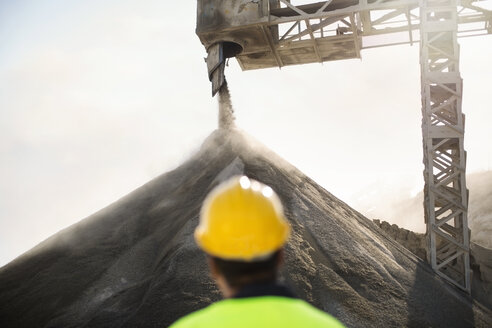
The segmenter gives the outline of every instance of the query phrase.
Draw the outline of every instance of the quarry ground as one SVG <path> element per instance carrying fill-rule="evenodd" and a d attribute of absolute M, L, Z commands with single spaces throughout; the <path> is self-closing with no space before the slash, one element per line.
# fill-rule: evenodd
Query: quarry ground
<path fill-rule="evenodd" d="M 220 298 L 220 294 L 208 275 L 205 258 L 193 241 L 193 231 L 198 222 L 199 209 L 206 194 L 221 181 L 233 175 L 244 174 L 270 185 L 280 196 L 293 232 L 286 249 L 286 262 L 281 274 L 282 281 L 293 289 L 297 295 L 337 317 L 349 327 L 492 327 L 492 313 L 436 276 L 427 264 L 395 241 L 371 221 L 335 197 L 288 163 L 239 130 L 221 128 L 207 138 L 198 153 L 179 167 L 155 179 L 99 212 L 60 232 L 17 259 L 0 269 L 0 327 L 164 327 L 181 316 L 203 307 Z"/>

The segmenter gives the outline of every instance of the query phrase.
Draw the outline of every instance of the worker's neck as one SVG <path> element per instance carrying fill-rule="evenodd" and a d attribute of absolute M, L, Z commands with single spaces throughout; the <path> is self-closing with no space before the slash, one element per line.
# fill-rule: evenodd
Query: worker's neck
<path fill-rule="evenodd" d="M 219 275 L 214 277 L 216 283 L 224 298 L 229 299 L 227 298 L 232 298 L 239 292 L 239 288 L 235 288 L 230 286 L 222 275 Z"/>

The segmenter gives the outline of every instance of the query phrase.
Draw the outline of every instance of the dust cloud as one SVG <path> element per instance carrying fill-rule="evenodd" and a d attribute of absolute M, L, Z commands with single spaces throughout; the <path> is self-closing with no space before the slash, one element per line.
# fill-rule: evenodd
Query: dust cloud
<path fill-rule="evenodd" d="M 471 235 L 471 241 L 484 247 L 492 250 L 492 213 L 487 216 L 480 216 L 476 218 L 470 222 L 470 227 L 472 232 Z"/>
<path fill-rule="evenodd" d="M 492 171 L 484 171 L 471 174 L 467 177 L 467 182 L 470 194 L 469 203 L 469 226 L 471 229 L 471 241 L 485 248 L 492 249 Z"/>
<path fill-rule="evenodd" d="M 285 265 L 279 276 L 298 296 L 331 313 L 349 327 L 489 327 L 492 319 L 487 312 L 441 283 L 422 261 L 418 261 L 400 245 L 390 240 L 371 222 L 296 169 L 285 170 L 278 165 L 278 160 L 266 151 L 258 154 L 238 129 L 218 129 L 207 138 L 197 154 L 177 168 L 158 177 L 104 209 L 57 234 L 49 245 L 0 269 L 0 326 L 5 327 L 105 327 L 109 325 L 117 327 L 164 327 L 182 316 L 220 299 L 219 292 L 207 274 L 206 258 L 193 241 L 193 232 L 196 226 L 203 198 L 217 182 L 231 174 L 243 173 L 272 187 L 279 194 L 292 229 L 292 237 L 285 249 Z"/>
<path fill-rule="evenodd" d="M 425 231 L 423 200 L 423 192 L 420 192 L 411 198 L 410 191 L 403 186 L 399 189 L 395 187 L 388 186 L 387 192 L 381 192 L 381 187 L 373 194 L 368 192 L 366 198 L 360 198 L 350 204 L 355 208 L 362 212 L 367 218 L 384 220 L 415 232 L 424 233 Z M 467 186 L 469 190 L 469 204 L 468 221 L 471 232 L 471 241 L 485 248 L 492 249 L 492 171 L 485 171 L 469 174 L 467 177 Z"/>
<path fill-rule="evenodd" d="M 230 93 L 227 82 L 226 80 L 219 91 L 218 99 L 219 103 L 219 118 L 218 116 L 219 129 L 231 129 L 235 127 L 235 121 L 234 112 L 231 99 Z"/>
<path fill-rule="evenodd" d="M 415 188 L 409 183 L 405 183 L 398 180 L 390 182 L 386 181 L 375 183 L 353 195 L 353 200 L 348 203 L 370 219 L 379 219 L 417 233 L 424 233 L 426 229 L 424 220 L 423 199 L 422 193 L 412 194 L 412 192 Z"/>

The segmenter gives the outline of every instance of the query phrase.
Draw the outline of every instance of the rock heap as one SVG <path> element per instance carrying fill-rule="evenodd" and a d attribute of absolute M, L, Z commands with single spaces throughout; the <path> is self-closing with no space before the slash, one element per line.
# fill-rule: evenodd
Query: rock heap
<path fill-rule="evenodd" d="M 106 208 L 58 233 L 0 269 L 0 327 L 165 327 L 181 316 L 221 299 L 219 293 L 208 275 L 205 258 L 194 243 L 192 234 L 197 223 L 201 203 L 206 194 L 221 181 L 233 175 L 244 174 L 270 185 L 280 196 L 293 230 L 292 236 L 286 248 L 286 262 L 281 274 L 282 280 L 294 290 L 296 294 L 337 317 L 349 327 L 492 327 L 491 312 L 474 304 L 463 294 L 436 276 L 426 264 L 378 229 L 374 224 L 277 156 L 235 129 L 219 129 L 204 142 L 199 152 L 181 166 L 155 179 Z"/>

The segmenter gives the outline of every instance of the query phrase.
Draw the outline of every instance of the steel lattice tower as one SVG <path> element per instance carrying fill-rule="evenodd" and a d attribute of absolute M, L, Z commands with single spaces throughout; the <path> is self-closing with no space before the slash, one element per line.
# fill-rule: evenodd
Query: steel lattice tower
<path fill-rule="evenodd" d="M 428 249 L 428 258 L 433 269 L 442 277 L 460 288 L 470 292 L 469 237 L 469 231 L 467 222 L 468 194 L 466 187 L 466 153 L 464 149 L 464 130 L 465 118 L 462 112 L 462 80 L 459 70 L 459 45 L 457 41 L 457 7 L 456 0 L 423 0 L 420 7 L 420 52 L 422 100 L 422 127 L 424 158 L 424 176 L 425 182 L 424 195 L 425 219 L 427 227 Z"/>
<path fill-rule="evenodd" d="M 289 0 L 198 0 L 196 32 L 208 52 L 207 65 L 213 94 L 218 91 L 224 82 L 225 58 L 235 57 L 243 70 L 249 70 L 355 58 L 361 58 L 361 50 L 392 45 L 420 43 L 422 118 L 422 127 L 424 162 L 425 198 L 424 203 L 428 242 L 428 260 L 437 274 L 452 284 L 469 293 L 470 289 L 469 231 L 467 220 L 468 194 L 466 187 L 466 154 L 464 150 L 464 116 L 462 112 L 462 81 L 459 69 L 459 46 L 456 38 L 492 34 L 492 11 L 478 6 L 476 0 L 331 0 L 299 5 Z"/>

